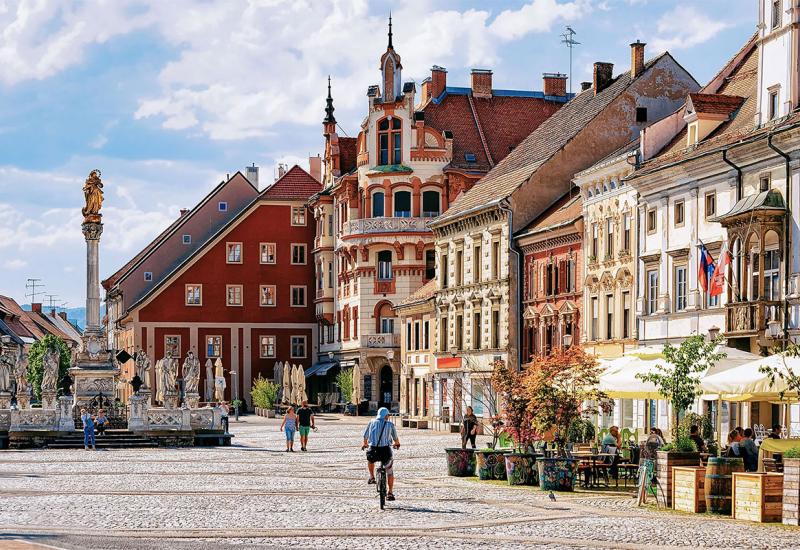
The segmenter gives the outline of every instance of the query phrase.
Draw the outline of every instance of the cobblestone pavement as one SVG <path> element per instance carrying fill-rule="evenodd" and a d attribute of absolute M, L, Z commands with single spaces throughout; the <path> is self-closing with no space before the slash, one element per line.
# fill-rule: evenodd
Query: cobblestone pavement
<path fill-rule="evenodd" d="M 421 430 L 399 430 L 403 445 L 397 456 L 397 501 L 380 512 L 374 486 L 367 486 L 363 454 L 358 449 L 365 420 L 328 415 L 318 417 L 319 432 L 312 433 L 309 453 L 286 454 L 278 421 L 249 416 L 231 425 L 235 446 L 225 448 L 161 449 L 98 451 L 0 451 L 0 548 L 144 548 L 148 549 L 231 548 L 281 548 L 460 549 L 492 546 L 503 548 L 733 548 L 800 548 L 800 529 L 635 508 L 632 497 L 621 494 L 559 494 L 555 504 L 536 488 L 509 487 L 502 484 L 447 477 L 443 447 L 455 443 L 455 437 Z"/>

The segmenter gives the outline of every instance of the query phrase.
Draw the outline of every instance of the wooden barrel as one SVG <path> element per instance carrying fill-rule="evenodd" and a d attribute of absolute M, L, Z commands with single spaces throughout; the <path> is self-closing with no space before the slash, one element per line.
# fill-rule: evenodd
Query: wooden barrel
<path fill-rule="evenodd" d="M 731 515 L 732 495 L 733 491 L 732 472 L 744 472 L 744 466 L 743 459 L 737 458 L 711 457 L 708 461 L 705 477 L 705 491 L 706 511 L 713 513 Z"/>

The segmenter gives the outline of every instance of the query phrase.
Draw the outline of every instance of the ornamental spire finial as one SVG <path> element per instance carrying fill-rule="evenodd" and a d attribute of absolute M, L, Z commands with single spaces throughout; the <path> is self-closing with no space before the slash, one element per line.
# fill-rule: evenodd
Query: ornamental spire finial
<path fill-rule="evenodd" d="M 334 111 L 333 100 L 331 92 L 331 78 L 329 74 L 328 79 L 328 93 L 326 101 L 326 106 L 325 111 L 326 115 L 322 123 L 336 123 L 334 115 Z"/>
<path fill-rule="evenodd" d="M 391 12 L 390 10 L 389 18 L 389 22 L 388 41 L 388 49 L 393 49 L 392 36 L 393 36 L 392 29 L 392 17 Z"/>

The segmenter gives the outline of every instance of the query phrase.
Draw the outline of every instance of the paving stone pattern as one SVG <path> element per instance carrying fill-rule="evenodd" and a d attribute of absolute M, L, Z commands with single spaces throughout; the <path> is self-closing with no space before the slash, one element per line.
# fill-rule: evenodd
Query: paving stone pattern
<path fill-rule="evenodd" d="M 632 497 L 619 494 L 559 494 L 555 504 L 536 488 L 509 487 L 501 483 L 447 477 L 443 447 L 457 443 L 457 436 L 401 428 L 402 447 L 397 456 L 397 501 L 380 512 L 374 486 L 367 486 L 363 452 L 358 451 L 365 419 L 326 415 L 318 417 L 319 431 L 311 434 L 310 452 L 285 453 L 280 421 L 249 416 L 231 424 L 235 446 L 224 448 L 175 449 L 0 451 L 0 547 L 108 548 L 181 549 L 197 548 L 458 549 L 487 547 L 510 548 L 800 548 L 800 529 L 776 525 L 760 525 L 635 507 Z"/>

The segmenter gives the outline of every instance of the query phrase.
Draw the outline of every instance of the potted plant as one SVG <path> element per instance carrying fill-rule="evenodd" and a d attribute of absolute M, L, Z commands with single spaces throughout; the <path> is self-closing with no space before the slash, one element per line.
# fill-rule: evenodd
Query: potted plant
<path fill-rule="evenodd" d="M 668 507 L 672 505 L 672 467 L 677 466 L 696 466 L 700 464 L 700 456 L 695 444 L 687 437 L 680 434 L 679 425 L 680 414 L 687 410 L 702 394 L 699 377 L 727 354 L 715 350 L 722 340 L 718 337 L 707 341 L 703 335 L 693 335 L 676 346 L 667 343 L 663 349 L 664 364 L 657 363 L 653 372 L 635 375 L 641 380 L 653 383 L 664 397 L 671 403 L 673 416 L 672 427 L 673 444 L 662 447 L 657 454 L 656 472 Z"/>
<path fill-rule="evenodd" d="M 275 415 L 274 410 L 274 406 L 277 399 L 278 385 L 273 383 L 259 375 L 258 377 L 254 379 L 251 391 L 251 395 L 257 415 L 273 418 Z"/>
<path fill-rule="evenodd" d="M 336 385 L 338 386 L 341 397 L 341 402 L 347 404 L 351 404 L 354 389 L 353 368 L 342 370 L 336 375 Z"/>
<path fill-rule="evenodd" d="M 243 403 L 241 400 L 237 399 L 234 399 L 231 404 L 233 405 L 235 413 L 235 421 L 239 422 L 239 418 L 240 408 Z"/>
<path fill-rule="evenodd" d="M 578 460 L 568 456 L 567 447 L 575 433 L 569 429 L 576 421 L 597 413 L 599 409 L 610 413 L 613 407 L 613 401 L 597 387 L 602 370 L 594 356 L 588 354 L 578 345 L 556 349 L 548 356 L 537 356 L 532 365 L 522 374 L 522 387 L 527 397 L 528 411 L 533 428 L 540 434 L 550 434 L 556 445 L 556 457 L 538 457 L 539 480 L 541 489 L 551 491 L 572 491 L 577 475 Z M 587 403 L 596 403 L 598 406 L 588 406 Z"/>
<path fill-rule="evenodd" d="M 503 430 L 505 424 L 499 415 L 494 415 L 488 424 L 490 426 L 492 437 L 492 441 L 487 443 L 486 448 L 476 450 L 476 461 L 479 480 L 501 479 L 506 479 L 506 472 L 504 455 L 509 449 L 504 445 L 507 434 Z"/>
<path fill-rule="evenodd" d="M 783 507 L 782 520 L 783 524 L 796 526 L 800 525 L 800 446 L 789 449 L 784 452 L 782 456 L 784 477 L 783 490 Z"/>

